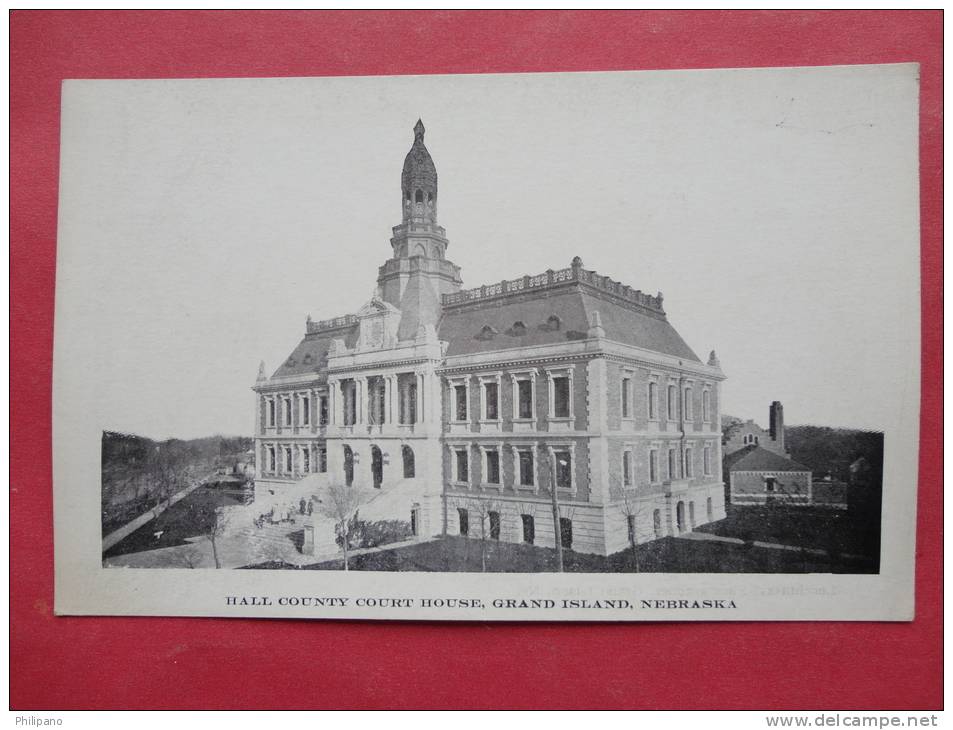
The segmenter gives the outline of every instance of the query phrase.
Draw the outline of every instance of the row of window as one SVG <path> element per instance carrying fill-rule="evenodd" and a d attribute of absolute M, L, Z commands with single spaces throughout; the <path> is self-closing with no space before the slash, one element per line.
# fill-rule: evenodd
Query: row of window
<path fill-rule="evenodd" d="M 418 391 L 416 374 L 405 373 L 396 375 L 395 383 L 397 390 L 397 422 L 406 425 L 418 423 L 417 404 Z M 388 379 L 382 376 L 373 376 L 366 379 L 367 402 L 366 406 L 367 422 L 371 425 L 382 425 L 394 416 L 388 416 L 387 402 L 388 398 Z M 358 390 L 357 381 L 353 379 L 345 379 L 340 382 L 343 418 L 343 425 L 348 426 L 356 425 L 359 419 L 358 408 Z"/>
<path fill-rule="evenodd" d="M 695 502 L 691 500 L 688 504 L 688 515 L 685 514 L 685 504 L 682 500 L 676 504 L 676 511 L 675 515 L 677 532 L 681 533 L 692 530 L 696 527 Z M 661 510 L 653 509 L 653 527 L 654 537 L 658 539 L 665 536 L 665 532 L 663 528 Z M 636 520 L 636 515 L 627 515 L 628 538 L 631 544 L 637 543 Z M 712 522 L 714 518 L 712 497 L 707 497 L 706 502 L 707 521 Z"/>
<path fill-rule="evenodd" d="M 480 526 L 476 536 L 498 541 L 501 535 L 501 516 L 499 512 L 494 510 L 489 510 L 485 514 L 479 511 L 475 515 Z M 535 517 L 527 514 L 520 514 L 522 543 L 531 545 L 535 543 Z M 573 540 L 573 532 L 572 519 L 560 517 L 560 536 L 562 548 L 571 549 Z M 471 535 L 470 520 L 470 511 L 465 508 L 457 508 L 458 517 L 459 533 L 462 537 Z"/>
<path fill-rule="evenodd" d="M 312 396 L 310 392 L 306 392 L 265 398 L 265 427 L 275 428 L 280 422 L 283 427 L 302 426 L 310 426 L 312 421 Z M 317 416 L 318 424 L 323 426 L 329 424 L 329 409 L 327 396 L 320 394 L 317 398 Z M 297 399 L 297 409 L 292 407 Z M 297 415 L 297 423 L 295 423 L 295 411 Z"/>
<path fill-rule="evenodd" d="M 280 475 L 299 475 L 311 473 L 322 473 L 327 471 L 327 450 L 325 446 L 302 445 L 287 445 L 265 444 L 263 448 L 263 457 L 262 461 L 264 473 Z"/>
<path fill-rule="evenodd" d="M 551 419 L 573 419 L 572 370 L 565 368 L 556 370 L 547 371 L 548 393 L 548 411 Z M 536 417 L 536 370 L 508 374 L 512 384 L 512 418 L 516 421 L 533 421 Z M 479 376 L 480 406 L 478 417 L 481 421 L 501 421 L 501 375 Z M 468 423 L 471 419 L 470 396 L 471 380 L 469 376 L 457 378 L 449 378 L 451 403 L 450 418 L 453 423 Z"/>
<path fill-rule="evenodd" d="M 514 482 L 517 487 L 534 489 L 539 485 L 538 463 L 535 445 L 512 445 Z M 550 450 L 549 468 L 553 471 L 557 488 L 561 489 L 572 490 L 574 486 L 572 448 L 557 447 Z M 482 484 L 503 487 L 500 463 L 501 446 L 481 446 L 479 446 L 482 456 Z M 453 446 L 452 474 L 453 480 L 460 484 L 470 484 L 471 480 L 470 457 L 471 451 L 469 446 Z"/>
<path fill-rule="evenodd" d="M 620 391 L 622 418 L 633 418 L 633 376 L 623 376 L 621 380 Z M 678 386 L 674 384 L 668 384 L 665 401 L 666 411 L 666 420 L 671 421 L 677 420 L 679 412 Z M 659 383 L 653 377 L 648 384 L 647 415 L 649 420 L 658 420 Z M 694 421 L 694 394 L 692 386 L 684 386 L 682 404 L 683 420 L 688 421 Z M 707 423 L 711 422 L 711 396 L 710 389 L 706 387 L 702 391 L 701 405 L 703 422 Z"/>
<path fill-rule="evenodd" d="M 501 516 L 499 511 L 489 510 L 484 513 L 476 509 L 476 521 L 479 525 L 476 537 L 501 540 Z M 693 530 L 696 526 L 695 501 L 689 501 L 687 516 L 684 502 L 679 501 L 676 506 L 676 528 L 679 533 Z M 535 544 L 535 519 L 533 515 L 521 514 L 520 519 L 522 543 Z M 560 541 L 563 548 L 571 550 L 573 539 L 573 526 L 571 518 L 560 517 Z M 470 510 L 457 507 L 457 516 L 460 536 L 467 536 L 471 535 Z M 664 537 L 665 533 L 663 528 L 661 509 L 653 509 L 653 532 L 656 539 Z M 636 515 L 627 515 L 628 538 L 631 544 L 638 543 Z M 710 522 L 714 519 L 712 498 L 708 497 L 706 503 L 707 521 Z"/>
<path fill-rule="evenodd" d="M 685 446 L 680 459 L 677 448 L 671 447 L 666 450 L 666 472 L 668 480 L 683 478 L 687 479 L 694 478 L 694 448 L 690 446 Z M 628 487 L 633 485 L 633 449 L 626 448 L 622 454 L 622 471 L 623 485 Z M 648 473 L 649 482 L 653 484 L 661 482 L 661 477 L 659 467 L 659 448 L 649 448 Z M 712 448 L 707 443 L 702 450 L 702 464 L 704 476 L 712 476 Z"/>

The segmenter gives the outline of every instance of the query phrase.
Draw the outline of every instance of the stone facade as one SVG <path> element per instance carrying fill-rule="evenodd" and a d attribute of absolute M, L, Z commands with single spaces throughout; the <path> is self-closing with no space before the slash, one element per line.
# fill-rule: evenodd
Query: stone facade
<path fill-rule="evenodd" d="M 392 519 L 412 520 L 417 535 L 460 534 L 553 547 L 557 533 L 552 504 L 555 489 L 561 541 L 573 550 L 606 555 L 624 549 L 632 536 L 638 543 L 691 530 L 694 526 L 724 518 L 719 387 L 724 376 L 714 353 L 703 363 L 666 320 L 661 293 L 650 295 L 586 269 L 578 256 L 569 266 L 462 291 L 460 269 L 445 258 L 449 241 L 437 221 L 437 176 L 419 121 L 401 174 L 402 223 L 393 229 L 392 258 L 379 268 L 376 295 L 355 314 L 307 324 L 305 338 L 272 377 L 259 373 L 256 434 L 258 498 L 287 499 L 305 473 L 322 475 L 308 481 L 344 483 L 379 491 L 378 512 L 392 511 Z"/>

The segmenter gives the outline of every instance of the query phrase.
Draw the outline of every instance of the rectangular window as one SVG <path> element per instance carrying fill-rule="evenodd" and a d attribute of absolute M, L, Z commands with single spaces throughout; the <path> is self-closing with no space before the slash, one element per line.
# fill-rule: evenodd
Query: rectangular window
<path fill-rule="evenodd" d="M 658 483 L 658 449 L 651 449 L 649 452 L 649 478 L 651 483 Z"/>
<path fill-rule="evenodd" d="M 519 472 L 519 484 L 522 486 L 534 486 L 533 452 L 529 450 L 521 450 L 518 452 Z"/>
<path fill-rule="evenodd" d="M 468 451 L 465 449 L 460 449 L 455 452 L 456 456 L 456 474 L 458 482 L 468 482 L 469 478 L 468 461 Z"/>
<path fill-rule="evenodd" d="M 488 382 L 484 384 L 485 412 L 484 416 L 486 420 L 498 420 L 499 416 L 499 389 L 497 383 L 493 382 Z"/>
<path fill-rule="evenodd" d="M 627 377 L 623 377 L 621 383 L 621 402 L 622 418 L 630 418 L 631 379 Z"/>
<path fill-rule="evenodd" d="M 689 447 L 686 447 L 684 453 L 684 474 L 686 478 L 693 478 L 693 449 Z"/>
<path fill-rule="evenodd" d="M 685 420 L 689 421 L 693 419 L 693 389 L 690 387 L 684 389 L 684 408 Z"/>
<path fill-rule="evenodd" d="M 301 397 L 300 405 L 301 407 L 301 411 L 300 415 L 301 425 L 310 425 L 310 397 L 306 395 Z"/>
<path fill-rule="evenodd" d="M 417 394 L 416 375 L 411 374 L 404 376 L 403 380 L 399 380 L 398 391 L 399 423 L 408 425 L 416 423 L 416 406 Z"/>
<path fill-rule="evenodd" d="M 328 425 L 328 400 L 327 396 L 320 396 L 318 401 L 319 407 L 319 425 Z"/>
<path fill-rule="evenodd" d="M 570 417 L 570 382 L 568 377 L 563 376 L 553 378 L 553 390 L 554 396 L 553 415 L 557 418 L 566 418 Z"/>
<path fill-rule="evenodd" d="M 667 419 L 671 421 L 676 420 L 677 408 L 677 388 L 674 384 L 668 387 L 667 410 Z"/>
<path fill-rule="evenodd" d="M 490 539 L 495 540 L 500 540 L 501 521 L 499 512 L 493 511 L 488 512 L 490 532 Z"/>
<path fill-rule="evenodd" d="M 408 388 L 408 396 L 406 418 L 405 423 L 414 424 L 417 422 L 417 383 L 411 383 Z"/>
<path fill-rule="evenodd" d="M 268 411 L 267 425 L 270 427 L 274 427 L 276 424 L 276 401 L 273 399 L 269 399 L 267 402 L 267 413 Z"/>
<path fill-rule="evenodd" d="M 466 536 L 469 534 L 469 517 L 468 510 L 464 508 L 458 508 L 459 535 Z"/>
<path fill-rule="evenodd" d="M 554 453 L 556 464 L 556 482 L 557 488 L 564 489 L 572 489 L 572 459 L 570 451 L 555 451 Z"/>
<path fill-rule="evenodd" d="M 455 421 L 464 422 L 468 421 L 467 394 L 467 387 L 464 385 L 454 385 L 455 405 Z"/>
<path fill-rule="evenodd" d="M 533 416 L 533 384 L 531 380 L 519 380 L 517 385 L 518 393 L 518 418 L 523 419 L 531 419 Z"/>
<path fill-rule="evenodd" d="M 373 378 L 368 381 L 368 410 L 369 422 L 374 425 L 380 425 L 384 423 L 385 417 L 385 384 L 383 378 Z"/>
<path fill-rule="evenodd" d="M 710 446 L 705 446 L 703 450 L 703 463 L 704 473 L 707 477 L 711 475 L 711 450 Z"/>
<path fill-rule="evenodd" d="M 626 449 L 623 453 L 623 484 L 627 487 L 632 485 L 632 452 Z"/>
<path fill-rule="evenodd" d="M 274 446 L 268 447 L 269 461 L 269 470 L 272 474 L 276 471 L 277 467 L 276 454 L 276 450 Z"/>
<path fill-rule="evenodd" d="M 490 484 L 500 484 L 500 473 L 499 450 L 492 449 L 486 451 L 486 477 L 485 481 Z"/>
<path fill-rule="evenodd" d="M 650 380 L 648 387 L 648 417 L 651 421 L 657 419 L 657 410 L 658 386 L 656 382 Z"/>
<path fill-rule="evenodd" d="M 674 449 L 668 449 L 668 477 L 670 480 L 677 479 L 677 462 L 676 453 Z"/>
<path fill-rule="evenodd" d="M 573 528 L 571 519 L 564 517 L 560 517 L 559 521 L 560 525 L 560 534 L 561 546 L 566 549 L 571 549 L 573 540 Z"/>
<path fill-rule="evenodd" d="M 311 469 L 311 460 L 310 447 L 302 448 L 302 471 L 305 473 L 310 473 Z"/>
<path fill-rule="evenodd" d="M 289 473 L 293 472 L 293 453 L 291 447 L 285 447 L 285 471 Z"/>
<path fill-rule="evenodd" d="M 521 515 L 523 538 L 523 542 L 527 544 L 534 544 L 535 538 L 535 525 L 534 516 L 524 514 Z"/>
<path fill-rule="evenodd" d="M 327 451 L 326 447 L 319 447 L 317 450 L 317 463 L 318 471 L 322 473 L 327 472 Z"/>
<path fill-rule="evenodd" d="M 710 390 L 704 390 L 703 393 L 702 403 L 703 417 L 703 421 L 707 423 L 711 421 L 710 402 Z"/>
<path fill-rule="evenodd" d="M 290 398 L 283 398 L 284 416 L 284 426 L 292 426 L 292 402 Z"/>
<path fill-rule="evenodd" d="M 344 425 L 351 426 L 356 424 L 356 383 L 352 380 L 343 381 L 341 386 L 342 390 L 343 405 Z"/>

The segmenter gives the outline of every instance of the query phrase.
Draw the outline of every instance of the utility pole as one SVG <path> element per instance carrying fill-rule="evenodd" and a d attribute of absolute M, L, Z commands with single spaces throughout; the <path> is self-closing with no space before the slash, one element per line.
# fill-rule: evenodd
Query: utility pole
<path fill-rule="evenodd" d="M 561 529 L 557 489 L 555 481 L 555 471 L 551 459 L 547 458 L 547 471 L 550 477 L 549 484 L 551 495 L 551 503 L 554 529 L 557 564 L 557 572 L 564 572 Z"/>

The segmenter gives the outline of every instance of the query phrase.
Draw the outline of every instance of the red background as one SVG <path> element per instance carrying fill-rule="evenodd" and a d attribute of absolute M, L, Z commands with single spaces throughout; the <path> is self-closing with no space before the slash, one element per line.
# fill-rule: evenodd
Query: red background
<path fill-rule="evenodd" d="M 839 709 L 937 709 L 941 701 L 941 387 L 942 16 L 940 12 L 330 12 L 182 11 L 152 12 L 14 11 L 11 15 L 11 705 L 17 709 L 122 708 L 518 708 L 541 707 Z M 71 618 L 52 615 L 51 380 L 57 193 L 60 81 L 65 78 L 292 76 L 551 71 L 851 64 L 912 61 L 921 63 L 921 119 L 923 374 L 916 578 L 916 620 L 911 623 L 804 623 L 561 625 L 471 625 L 158 618 Z"/>

